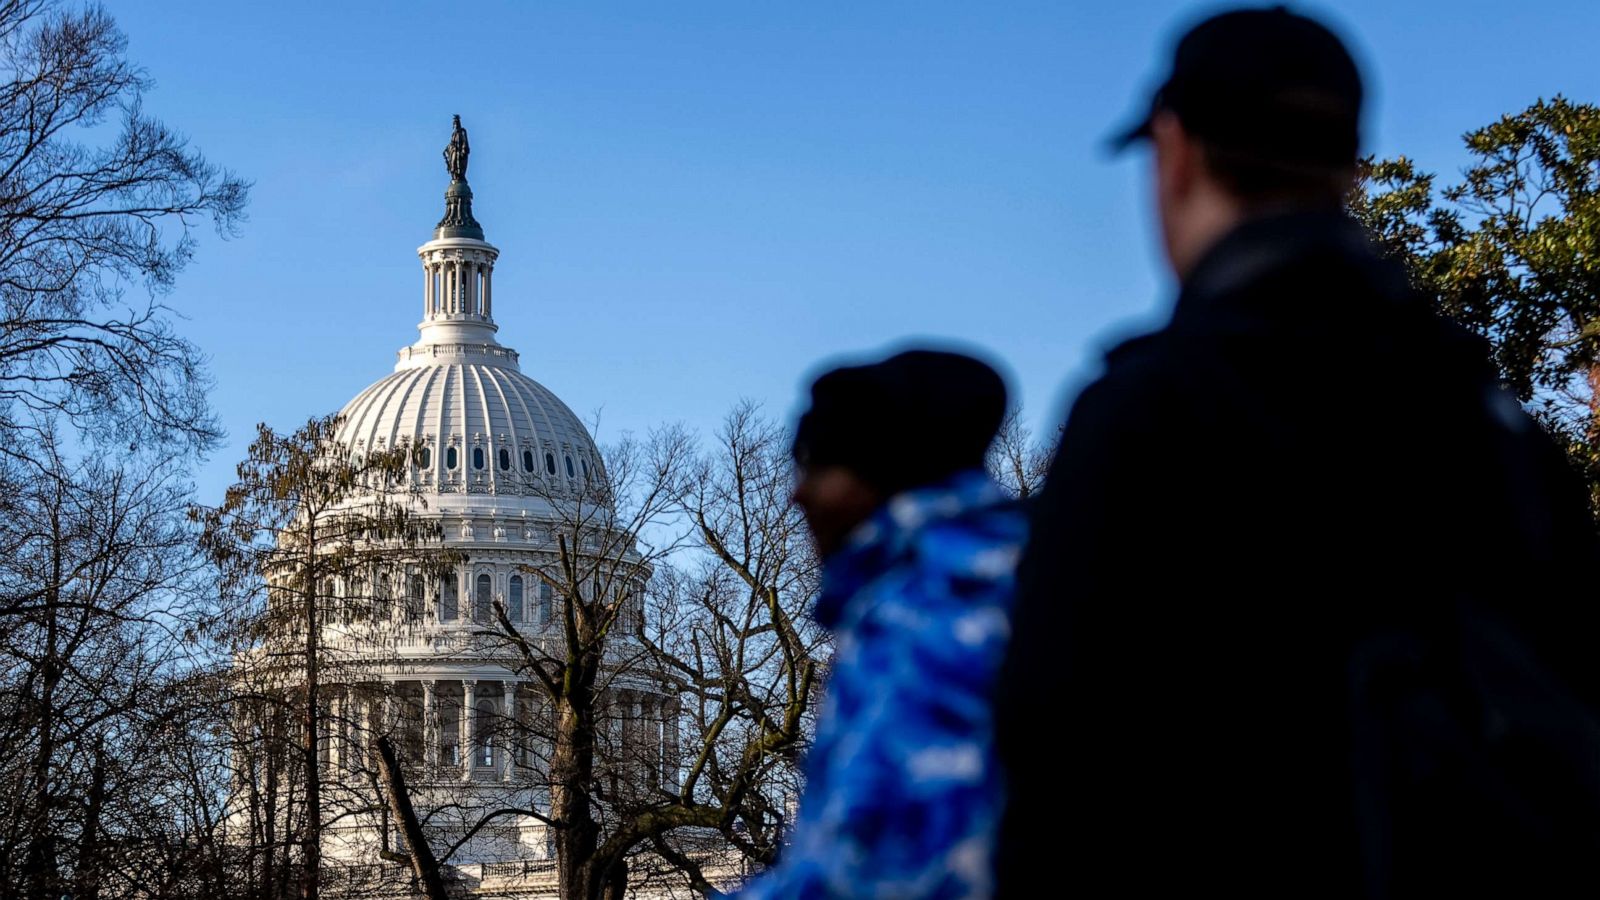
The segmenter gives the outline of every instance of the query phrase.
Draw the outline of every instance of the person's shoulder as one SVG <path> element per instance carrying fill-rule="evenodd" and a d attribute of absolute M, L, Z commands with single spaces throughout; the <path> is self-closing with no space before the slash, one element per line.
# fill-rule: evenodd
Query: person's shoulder
<path fill-rule="evenodd" d="M 1126 424 L 1135 424 L 1158 412 L 1181 404 L 1203 379 L 1210 366 L 1197 364 L 1196 348 L 1170 325 L 1159 330 L 1121 341 L 1105 352 L 1103 370 L 1081 390 L 1070 405 L 1067 422 L 1068 432 L 1077 432 L 1080 440 L 1086 430 L 1092 433 Z"/>
<path fill-rule="evenodd" d="M 918 535 L 905 564 L 915 572 L 908 582 L 918 594 L 936 595 L 930 599 L 951 601 L 958 607 L 969 604 L 974 597 L 1008 589 L 1028 534 L 1029 518 L 1022 504 L 1015 500 L 1005 499 L 932 524 Z"/>

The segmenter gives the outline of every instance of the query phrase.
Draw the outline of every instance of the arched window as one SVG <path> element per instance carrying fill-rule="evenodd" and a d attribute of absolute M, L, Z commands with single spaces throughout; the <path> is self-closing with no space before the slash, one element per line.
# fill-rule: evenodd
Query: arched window
<path fill-rule="evenodd" d="M 483 448 L 479 447 L 473 447 L 473 468 L 479 470 L 483 469 L 485 465 L 485 460 Z"/>
<path fill-rule="evenodd" d="M 539 609 L 538 624 L 541 628 L 548 627 L 552 618 L 553 590 L 549 582 L 541 582 L 539 589 Z"/>
<path fill-rule="evenodd" d="M 474 751 L 474 764 L 480 767 L 492 767 L 494 763 L 494 743 L 492 739 L 495 710 L 493 702 L 487 699 L 477 700 L 472 724 Z"/>
<path fill-rule="evenodd" d="M 557 471 L 555 458 L 553 453 L 547 452 L 545 455 L 545 466 L 548 475 L 555 475 Z"/>
<path fill-rule="evenodd" d="M 534 471 L 535 467 L 534 455 L 532 451 L 525 449 L 522 456 L 523 462 L 523 467 L 524 471 L 530 473 Z"/>
<path fill-rule="evenodd" d="M 576 474 L 572 458 L 569 456 L 565 456 L 565 466 L 567 474 L 569 478 L 576 478 Z"/>
<path fill-rule="evenodd" d="M 503 471 L 508 471 L 511 467 L 511 454 L 509 450 L 505 448 L 500 448 L 498 455 L 499 468 Z"/>
<path fill-rule="evenodd" d="M 405 618 L 407 622 L 414 623 L 421 620 L 425 601 L 425 588 L 423 575 L 411 572 L 408 577 L 408 585 Z"/>
<path fill-rule="evenodd" d="M 446 574 L 441 580 L 440 593 L 438 600 L 438 616 L 440 622 L 453 622 L 458 618 L 459 592 L 456 574 Z"/>
<path fill-rule="evenodd" d="M 476 623 L 484 624 L 490 621 L 492 610 L 491 590 L 492 586 L 491 576 L 485 573 L 477 575 L 473 609 L 473 618 Z"/>
<path fill-rule="evenodd" d="M 584 480 L 586 481 L 590 480 L 590 471 L 586 460 L 580 460 Z"/>
<path fill-rule="evenodd" d="M 414 694 L 397 694 L 396 698 L 399 702 L 399 721 L 397 722 L 402 750 L 405 759 L 413 765 L 420 765 L 424 757 L 424 733 L 421 703 L 421 697 Z"/>
<path fill-rule="evenodd" d="M 456 447 L 451 446 L 446 449 L 446 468 L 450 470 L 455 470 L 458 465 L 458 451 Z"/>
<path fill-rule="evenodd" d="M 423 446 L 418 449 L 415 455 L 416 463 L 419 468 L 429 468 L 431 465 L 431 453 L 430 448 Z"/>
<path fill-rule="evenodd" d="M 437 728 L 440 745 L 440 759 L 444 764 L 457 766 L 461 764 L 461 749 L 459 745 L 460 729 L 454 725 L 459 721 L 461 702 L 460 697 L 439 697 L 436 702 L 438 720 L 442 727 Z"/>
<path fill-rule="evenodd" d="M 386 623 L 393 620 L 393 600 L 392 582 L 381 574 L 375 573 L 371 581 L 372 601 L 372 620 L 378 623 Z"/>
<path fill-rule="evenodd" d="M 335 582 L 331 579 L 325 579 L 320 594 L 316 601 L 320 614 L 319 618 L 323 624 L 331 624 L 335 621 L 334 614 L 338 604 L 335 598 Z"/>
<path fill-rule="evenodd" d="M 520 623 L 523 619 L 523 581 L 521 577 L 515 575 L 510 578 L 509 585 L 508 617 L 515 623 Z"/>

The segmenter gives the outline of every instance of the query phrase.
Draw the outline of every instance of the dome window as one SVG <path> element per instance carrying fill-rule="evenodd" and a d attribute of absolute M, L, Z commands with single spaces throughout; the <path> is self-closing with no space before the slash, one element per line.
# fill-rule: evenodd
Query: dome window
<path fill-rule="evenodd" d="M 411 572 L 408 576 L 408 586 L 405 616 L 407 622 L 414 623 L 422 621 L 425 604 L 425 587 L 423 575 Z"/>
<path fill-rule="evenodd" d="M 554 476 L 557 471 L 555 458 L 553 453 L 547 452 L 545 455 L 545 466 L 548 475 Z"/>
<path fill-rule="evenodd" d="M 476 588 L 473 606 L 473 621 L 480 624 L 485 624 L 490 621 L 492 613 L 492 585 L 491 576 L 487 574 L 478 574 L 476 581 Z"/>
<path fill-rule="evenodd" d="M 429 468 L 431 465 L 431 453 L 430 448 L 424 446 L 418 449 L 416 453 L 416 463 L 419 468 Z"/>
<path fill-rule="evenodd" d="M 501 448 L 498 453 L 499 470 L 506 471 L 511 468 L 511 455 L 509 450 L 505 448 Z"/>
<path fill-rule="evenodd" d="M 455 574 L 447 574 L 441 579 L 440 592 L 438 599 L 438 620 L 442 622 L 453 622 L 458 618 L 459 600 L 457 578 Z"/>
<path fill-rule="evenodd" d="M 572 458 L 569 456 L 565 456 L 565 466 L 567 474 L 569 478 L 576 478 L 576 474 Z"/>
<path fill-rule="evenodd" d="M 508 616 L 512 622 L 520 623 L 523 619 L 524 613 L 524 590 L 522 576 L 512 575 L 509 582 Z"/>
<path fill-rule="evenodd" d="M 455 470 L 458 466 L 458 451 L 456 447 L 451 446 L 446 449 L 446 468 L 450 470 Z"/>
<path fill-rule="evenodd" d="M 479 447 L 473 447 L 473 468 L 479 470 L 485 468 L 485 460 L 483 448 Z"/>
<path fill-rule="evenodd" d="M 523 466 L 524 471 L 531 474 L 535 469 L 534 455 L 532 451 L 525 449 L 522 454 Z"/>
<path fill-rule="evenodd" d="M 495 764 L 495 748 L 493 739 L 493 725 L 496 715 L 493 701 L 488 699 L 477 701 L 473 726 L 474 749 L 473 754 L 475 764 L 481 768 L 492 768 Z"/>
<path fill-rule="evenodd" d="M 586 460 L 580 460 L 584 480 L 586 481 L 590 480 L 590 471 Z"/>

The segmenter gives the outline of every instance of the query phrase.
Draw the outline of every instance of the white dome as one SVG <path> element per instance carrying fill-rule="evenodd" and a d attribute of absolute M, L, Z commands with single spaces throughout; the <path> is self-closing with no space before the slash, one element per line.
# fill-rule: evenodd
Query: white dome
<path fill-rule="evenodd" d="M 495 345 L 433 345 L 405 350 L 400 369 L 364 390 L 342 410 L 339 440 L 357 451 L 411 446 L 420 480 L 442 493 L 527 494 L 551 495 L 552 482 L 583 479 L 598 467 L 599 453 L 579 418 L 555 394 L 517 370 L 514 352 Z"/>
<path fill-rule="evenodd" d="M 520 372 L 517 352 L 496 342 L 493 317 L 493 268 L 500 251 L 477 237 L 454 235 L 442 222 L 434 239 L 417 249 L 426 272 L 419 342 L 401 350 L 395 372 L 364 390 L 343 408 L 337 439 L 356 452 L 411 447 L 414 472 L 424 490 L 447 496 L 457 494 L 548 498 L 568 494 L 602 469 L 596 446 L 580 419 L 550 391 Z M 547 506 L 512 501 L 488 504 L 539 512 Z M 470 195 L 466 206 L 456 210 L 470 222 Z"/>

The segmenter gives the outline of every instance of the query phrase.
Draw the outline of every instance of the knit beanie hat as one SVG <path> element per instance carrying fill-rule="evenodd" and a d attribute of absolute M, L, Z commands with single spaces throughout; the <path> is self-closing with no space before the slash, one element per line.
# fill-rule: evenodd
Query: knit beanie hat
<path fill-rule="evenodd" d="M 846 467 L 888 495 L 943 479 L 959 470 L 980 467 L 1008 406 L 1004 382 L 991 366 L 969 356 L 941 351 L 909 350 L 877 363 L 833 369 L 817 379 L 811 387 L 811 405 L 797 424 L 792 455 L 801 466 L 839 465 Z"/>

